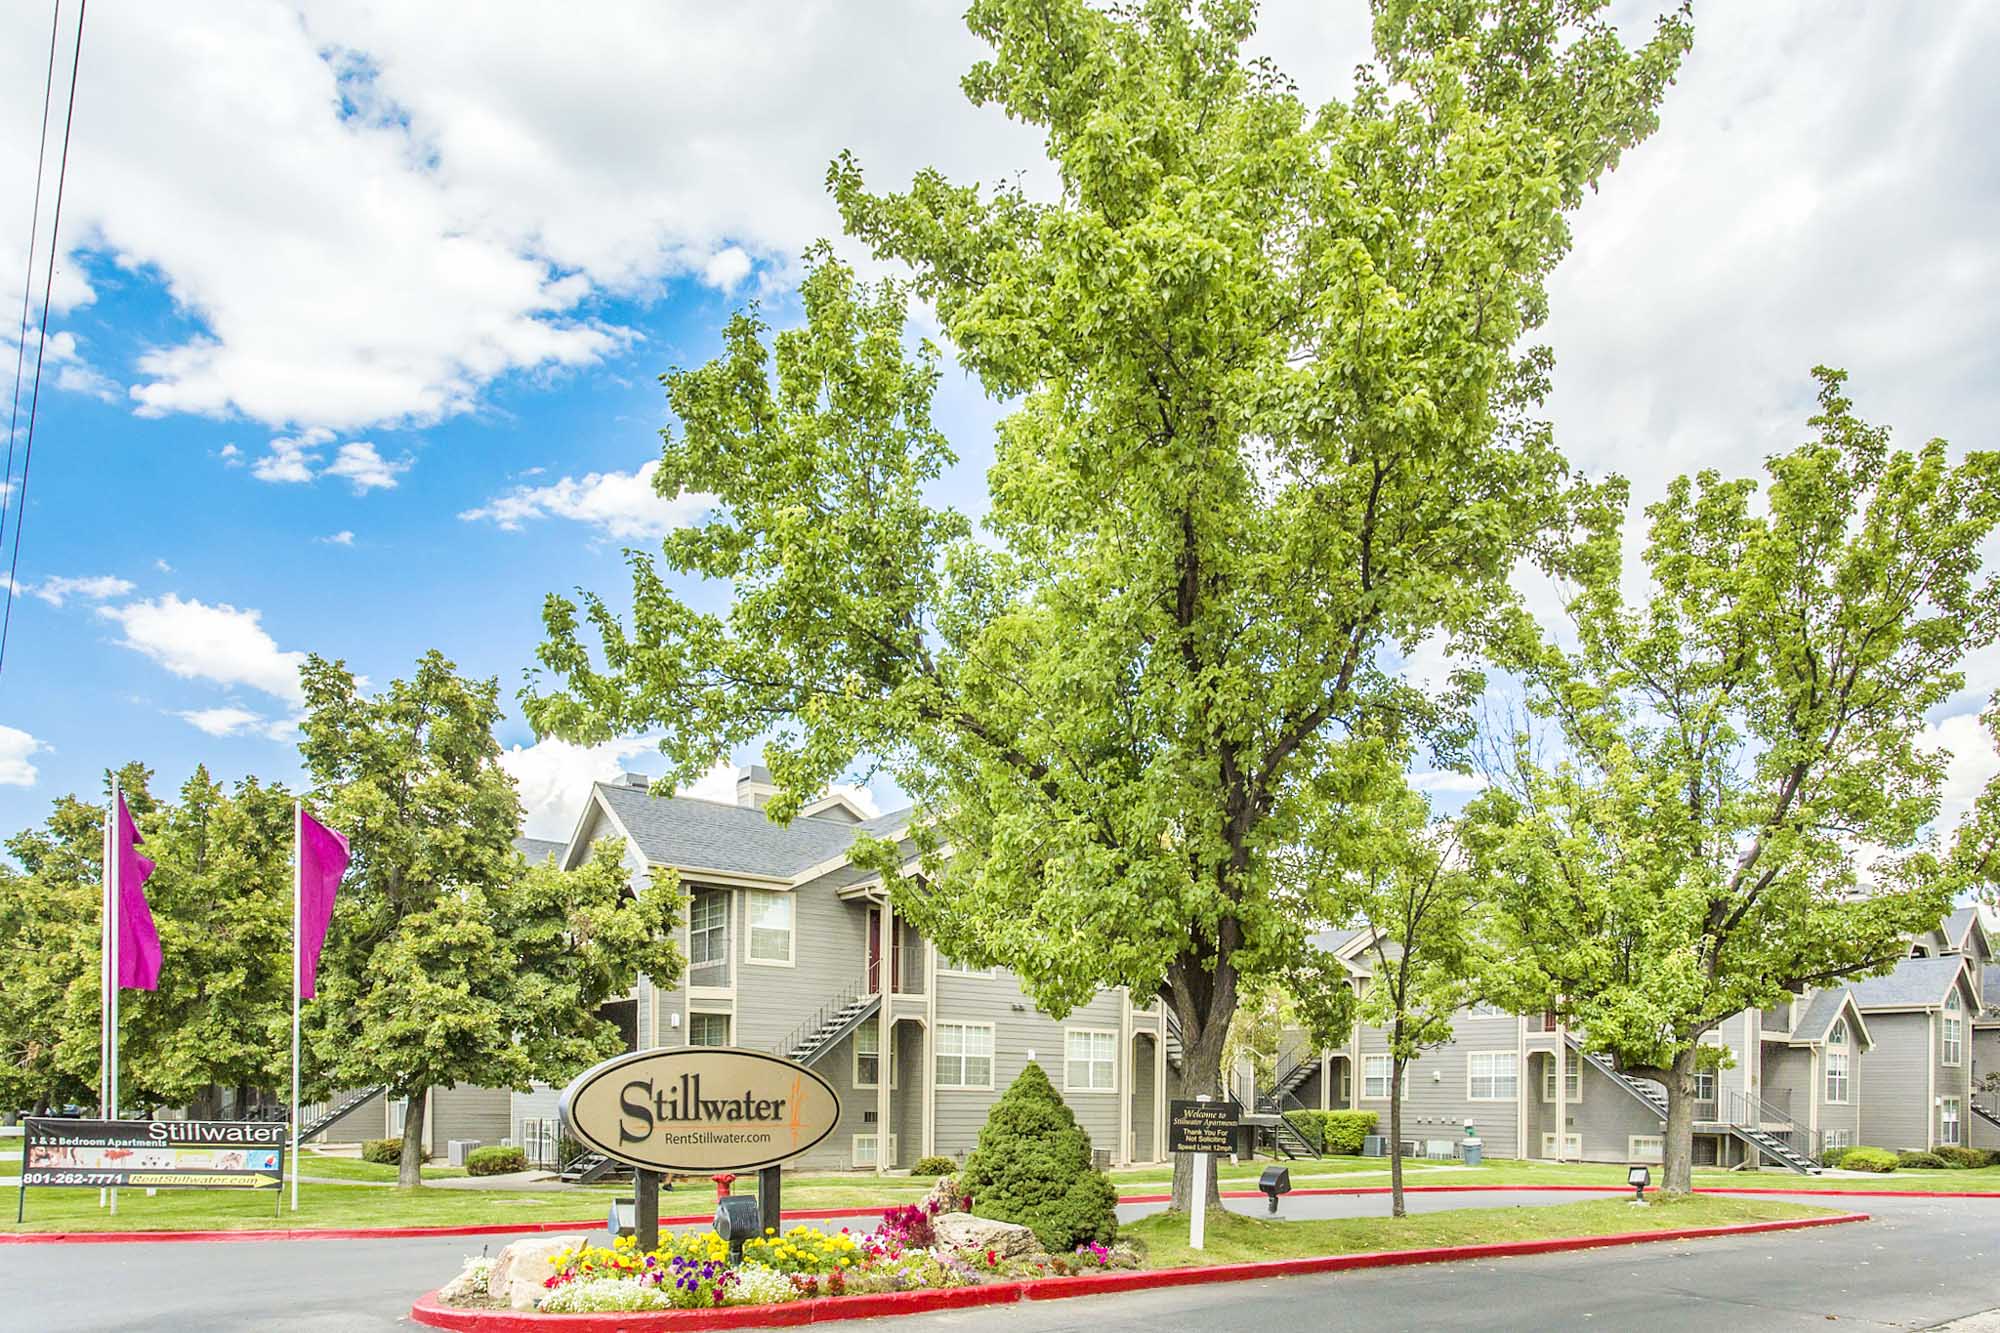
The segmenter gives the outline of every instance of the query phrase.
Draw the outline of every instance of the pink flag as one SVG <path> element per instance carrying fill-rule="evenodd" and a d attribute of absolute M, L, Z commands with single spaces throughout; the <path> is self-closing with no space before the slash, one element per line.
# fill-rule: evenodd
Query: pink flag
<path fill-rule="evenodd" d="M 316 994 L 316 967 L 328 929 L 339 883 L 350 858 L 348 838 L 325 827 L 301 810 L 299 829 L 300 916 L 298 938 L 301 997 L 310 998 Z"/>
<path fill-rule="evenodd" d="M 117 974 L 119 987 L 156 991 L 162 955 L 160 941 L 143 888 L 156 863 L 138 853 L 137 846 L 143 841 L 121 793 L 118 798 L 117 856 L 118 914 Z"/>

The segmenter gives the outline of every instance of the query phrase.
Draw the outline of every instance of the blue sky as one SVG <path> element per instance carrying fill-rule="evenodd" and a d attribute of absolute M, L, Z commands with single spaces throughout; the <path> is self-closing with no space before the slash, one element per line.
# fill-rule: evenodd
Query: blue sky
<path fill-rule="evenodd" d="M 946 5 L 797 3 L 777 25 L 751 8 L 607 2 L 552 30 L 545 5 L 417 6 L 101 0 L 91 6 L 14 620 L 0 691 L 0 830 L 36 822 L 57 793 L 91 788 L 106 765 L 139 757 L 172 785 L 200 761 L 222 776 L 295 777 L 287 655 L 317 650 L 384 682 L 432 645 L 513 693 L 538 637 L 538 604 L 549 589 L 625 587 L 619 549 L 688 516 L 637 484 L 665 415 L 657 374 L 710 356 L 729 311 L 760 294 L 782 323 L 800 250 L 838 227 L 820 184 L 831 155 L 850 147 L 885 187 L 932 163 L 959 179 L 1048 181 L 1033 134 L 965 104 L 956 79 L 980 53 Z M 1815 362 L 1848 366 L 1859 406 L 1910 442 L 1933 435 L 1990 448 L 2000 400 L 2000 268 L 1990 231 L 2000 195 L 1986 128 L 2000 120 L 2000 7 L 1771 3 L 1701 12 L 1696 47 L 1653 141 L 1634 153 L 1576 219 L 1577 247 L 1552 284 L 1558 438 L 1585 468 L 1626 472 L 1643 502 L 1674 474 L 1704 465 L 1743 471 L 1802 436 Z M 49 10 L 23 3 L 0 20 L 0 310 L 17 309 Z M 1365 46 L 1366 6 L 1289 0 L 1267 5 L 1255 50 L 1276 56 L 1312 100 L 1338 95 Z M 536 832 L 562 832 L 588 778 L 651 764 L 626 746 L 589 754 L 542 746 L 514 720 L 504 732 Z M 2000 673 L 1990 654 L 1934 726 L 1955 753 L 1950 800 L 1961 804 L 1994 767 L 1977 738 L 1976 709 Z M 965 461 L 946 490 L 976 508 L 995 408 L 952 371 L 939 410 Z"/>

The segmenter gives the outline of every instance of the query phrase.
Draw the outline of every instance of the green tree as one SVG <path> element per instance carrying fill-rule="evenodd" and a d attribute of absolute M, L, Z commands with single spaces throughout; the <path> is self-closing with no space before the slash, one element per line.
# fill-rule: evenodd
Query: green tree
<path fill-rule="evenodd" d="M 1910 454 L 1853 415 L 1838 372 L 1821 370 L 1815 440 L 1767 461 L 1769 489 L 1707 472 L 1677 481 L 1653 507 L 1644 561 L 1652 585 L 1637 605 L 1624 599 L 1615 509 L 1576 557 L 1575 650 L 1540 642 L 1525 658 L 1534 709 L 1555 724 L 1556 752 L 1540 756 L 1518 738 L 1496 788 L 1474 806 L 1468 842 L 1494 874 L 1502 974 L 1519 1008 L 1557 1008 L 1626 1073 L 1664 1084 L 1668 1098 L 1664 1188 L 1690 1188 L 1693 1090 L 1700 1038 L 1732 1014 L 1776 1002 L 1785 992 L 1886 970 L 1905 954 L 1907 934 L 1934 926 L 1968 878 L 1931 836 L 1946 759 L 1917 747 L 1927 714 L 1963 687 L 1962 660 L 2000 634 L 2000 581 L 1983 572 L 1979 549 L 2000 521 L 2000 454 L 1972 453 L 1954 467 L 1940 440 Z"/>
<path fill-rule="evenodd" d="M 1465 865 L 1454 826 L 1431 819 L 1427 803 L 1412 790 L 1382 808 L 1383 836 L 1359 864 L 1333 867 L 1334 873 L 1348 872 L 1352 920 L 1367 931 L 1370 975 L 1360 990 L 1359 1016 L 1381 1030 L 1391 1062 L 1389 1125 L 1393 1216 L 1405 1216 L 1402 1150 L 1404 1095 L 1410 1064 L 1424 1053 L 1452 1040 L 1455 1011 L 1477 997 L 1479 965 L 1477 920 L 1483 901 L 1475 873 Z"/>
<path fill-rule="evenodd" d="M 1106 1244 L 1115 1238 L 1117 1194 L 1107 1175 L 1094 1166 L 1090 1138 L 1039 1064 L 1031 1061 L 993 1106 L 961 1176 L 960 1187 L 971 1196 L 974 1214 L 1029 1227 L 1048 1252 L 1064 1255 L 1090 1240 Z"/>
<path fill-rule="evenodd" d="M 306 1009 L 316 1085 L 385 1085 L 387 1097 L 409 1099 L 398 1184 L 418 1187 L 426 1094 L 461 1082 L 526 1088 L 535 1078 L 557 1083 L 618 1048 L 617 1028 L 595 1014 L 605 1000 L 629 991 L 641 969 L 671 987 L 681 964 L 669 937 L 681 900 L 671 879 L 633 889 L 614 849 L 606 846 L 576 872 L 527 866 L 512 846 L 521 814 L 512 781 L 499 765 L 497 682 L 464 680 L 439 652 L 425 653 L 412 676 L 365 698 L 345 665 L 311 656 L 302 672 L 307 704 L 301 749 L 314 782 L 318 814 L 349 836 L 352 856 L 320 966 L 318 996 Z"/>
<path fill-rule="evenodd" d="M 1472 680 L 1430 699 L 1396 679 L 1392 654 L 1434 634 L 1472 638 L 1506 599 L 1508 571 L 1567 513 L 1567 469 L 1536 413 L 1552 361 L 1521 341 L 1546 315 L 1545 277 L 1569 246 L 1568 217 L 1626 149 L 1644 139 L 1691 36 L 1684 13 L 1629 51 L 1592 2 L 1400 0 L 1378 6 L 1375 60 L 1357 71 L 1354 96 L 1311 111 L 1278 72 L 1239 53 L 1254 24 L 1249 0 L 1156 0 L 1107 13 L 1080 0 L 974 0 L 967 23 L 994 51 L 963 80 L 970 99 L 1042 128 L 1061 190 L 1046 201 L 1013 184 L 962 187 L 926 170 L 905 194 L 871 195 L 851 157 L 834 163 L 829 181 L 850 233 L 911 270 L 963 363 L 1014 410 L 1000 425 L 982 541 L 965 515 L 926 497 L 954 456 L 930 417 L 937 351 L 904 343 L 904 288 L 862 286 L 822 248 L 810 253 L 803 327 L 773 336 L 753 313 L 732 320 L 716 362 L 665 379 L 679 429 L 665 432 L 659 489 L 715 495 L 712 520 L 666 538 L 668 570 L 731 582 L 725 613 L 700 612 L 672 592 L 656 558 L 634 552 L 631 627 L 603 599 L 550 597 L 531 722 L 574 741 L 659 729 L 679 783 L 768 731 L 779 818 L 861 758 L 885 766 L 918 803 L 925 877 L 897 889 L 900 908 L 954 957 L 1014 968 L 1044 1007 L 1060 1014 L 1108 984 L 1167 999 L 1182 1033 L 1189 1091 L 1219 1091 L 1224 1042 L 1243 981 L 1299 965 L 1311 920 L 1274 874 L 1276 848 L 1331 839 L 1355 807 L 1325 800 L 1395 779 L 1405 733 L 1452 750 Z M 1175 1206 L 1189 1207 L 1190 1173 L 1176 1170 Z M 878 845 L 859 854 L 899 869 L 902 857 Z"/>

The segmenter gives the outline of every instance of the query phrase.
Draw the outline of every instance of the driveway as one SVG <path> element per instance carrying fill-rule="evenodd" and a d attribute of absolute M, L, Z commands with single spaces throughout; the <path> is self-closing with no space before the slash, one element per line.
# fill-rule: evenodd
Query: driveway
<path fill-rule="evenodd" d="M 1853 1203 L 1876 1218 L 1871 1224 L 1429 1267 L 1366 1271 L 1017 1305 L 844 1325 L 857 1330 L 995 1330 L 1006 1333 L 1084 1332 L 1304 1333 L 1310 1329 L 1470 1329 L 1741 1330 L 1825 1328 L 1830 1320 L 1881 1328 L 1926 1328 L 2000 1306 L 2000 1200 L 1873 1198 Z M 394 1240 L 0 1246 L 0 1280 L 13 1295 L 0 1326 L 65 1333 L 89 1330 L 406 1330 L 410 1299 L 449 1278 L 463 1255 L 499 1250 L 505 1236 Z M 1411 1206 L 1424 1210 L 1574 1202 L 1574 1193 L 1481 1193 L 1411 1196 Z M 1383 1196 L 1294 1198 L 1284 1211 L 1295 1218 L 1378 1215 L 1387 1209 Z M 1230 1202 L 1246 1213 L 1263 1210 L 1262 1199 Z M 1807 1195 L 1800 1201 L 1827 1204 L 1826 1195 Z"/>

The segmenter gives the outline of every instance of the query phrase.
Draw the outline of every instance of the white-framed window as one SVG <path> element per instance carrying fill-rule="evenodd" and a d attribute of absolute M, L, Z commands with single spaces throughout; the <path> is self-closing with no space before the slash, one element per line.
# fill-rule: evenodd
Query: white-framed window
<path fill-rule="evenodd" d="M 1828 1129 L 1823 1132 L 1823 1146 L 1824 1150 L 1843 1149 L 1849 1147 L 1849 1131 L 1842 1129 Z"/>
<path fill-rule="evenodd" d="M 940 952 L 937 961 L 937 970 L 942 974 L 969 977 L 990 978 L 998 974 L 998 967 L 976 968 L 959 962 Z"/>
<path fill-rule="evenodd" d="M 1947 1066 L 1956 1066 L 1961 1063 L 1963 1051 L 1963 1035 L 1964 1025 L 1962 1000 L 1955 988 L 1945 1001 L 1942 1029 L 1942 1063 Z"/>
<path fill-rule="evenodd" d="M 852 1139 L 852 1164 L 857 1168 L 874 1168 L 877 1164 L 877 1151 L 878 1135 L 872 1133 L 854 1135 Z M 888 1137 L 890 1161 L 896 1160 L 898 1140 L 897 1135 L 892 1134 Z"/>
<path fill-rule="evenodd" d="M 1116 1055 L 1117 1035 L 1116 1031 L 1085 1029 L 1065 1029 L 1065 1091 L 1116 1092 Z"/>
<path fill-rule="evenodd" d="M 1582 1157 L 1582 1138 L 1580 1133 L 1566 1133 L 1563 1137 L 1563 1156 L 1572 1159 Z M 1544 1132 L 1541 1137 L 1543 1157 L 1553 1159 L 1556 1155 L 1556 1135 L 1551 1132 Z"/>
<path fill-rule="evenodd" d="M 1482 1019 L 1503 1018 L 1508 1016 L 1507 1011 L 1495 1004 L 1484 1000 L 1475 1002 L 1468 1006 L 1466 1016 L 1471 1019 Z"/>
<path fill-rule="evenodd" d="M 789 965 L 794 963 L 796 900 L 792 893 L 751 890 L 746 895 L 748 923 L 745 960 L 755 963 Z"/>
<path fill-rule="evenodd" d="M 409 1107 L 409 1098 L 400 1098 L 386 1102 L 385 1136 L 389 1138 L 399 1138 L 404 1134 Z"/>
<path fill-rule="evenodd" d="M 1581 1058 L 1571 1054 L 1564 1062 L 1564 1102 L 1573 1102 L 1581 1101 Z M 1542 1101 L 1552 1105 L 1555 1101 L 1555 1077 L 1556 1059 L 1552 1056 L 1543 1062 L 1542 1091 Z"/>
<path fill-rule="evenodd" d="M 689 967 L 694 970 L 727 963 L 727 926 L 729 897 L 726 890 L 698 889 L 693 893 L 690 904 L 689 947 Z"/>
<path fill-rule="evenodd" d="M 1471 1052 L 1467 1058 L 1467 1098 L 1476 1101 L 1514 1100 L 1518 1095 L 1517 1058 L 1515 1051 L 1502 1052 Z"/>
<path fill-rule="evenodd" d="M 1353 1069 L 1351 1061 L 1343 1060 L 1339 1062 L 1339 1097 L 1342 1102 L 1351 1106 L 1353 1102 Z"/>
<path fill-rule="evenodd" d="M 1663 1161 L 1663 1137 L 1659 1135 L 1635 1135 L 1628 1138 L 1628 1156 L 1630 1161 L 1645 1163 L 1659 1163 Z"/>
<path fill-rule="evenodd" d="M 934 1085 L 940 1089 L 993 1089 L 994 1027 L 990 1024 L 940 1022 L 936 1027 Z"/>
<path fill-rule="evenodd" d="M 1712 1106 L 1717 1102 L 1718 1092 L 1717 1077 L 1715 1071 L 1698 1071 L 1694 1076 L 1693 1098 L 1696 1102 Z"/>
<path fill-rule="evenodd" d="M 1390 1096 L 1393 1068 L 1393 1056 L 1384 1054 L 1367 1054 L 1362 1057 L 1362 1087 L 1361 1096 L 1363 1100 L 1387 1100 Z M 1402 1090 L 1403 1099 L 1407 1101 L 1410 1091 L 1410 1071 L 1406 1068 Z"/>
<path fill-rule="evenodd" d="M 1847 1026 L 1842 1020 L 1835 1023 L 1828 1036 L 1825 1057 L 1825 1101 L 1829 1104 L 1846 1104 L 1849 1099 L 1850 1057 L 1847 1045 Z"/>
<path fill-rule="evenodd" d="M 853 1086 L 857 1088 L 875 1088 L 879 1086 L 880 1056 L 880 1030 L 877 1023 L 870 1021 L 857 1028 L 853 1035 L 854 1058 Z M 892 1041 L 891 1060 L 891 1073 L 892 1087 L 900 1087 L 900 1059 Z"/>
<path fill-rule="evenodd" d="M 731 1016 L 727 1013 L 695 1011 L 690 1013 L 688 1021 L 688 1041 L 691 1046 L 722 1047 L 731 1045 Z"/>
<path fill-rule="evenodd" d="M 1941 1098 L 1939 1129 L 1939 1141 L 1941 1145 L 1952 1146 L 1961 1144 L 1960 1098 L 1955 1097 Z"/>

